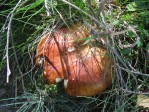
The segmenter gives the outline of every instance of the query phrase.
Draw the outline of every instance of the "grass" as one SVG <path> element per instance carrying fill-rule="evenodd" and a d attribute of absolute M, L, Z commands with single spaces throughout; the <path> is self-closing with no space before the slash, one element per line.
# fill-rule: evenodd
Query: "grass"
<path fill-rule="evenodd" d="M 0 95 L 0 107 L 4 109 L 13 110 L 15 109 L 17 112 L 42 111 L 57 111 L 70 111 L 89 112 L 96 111 L 107 112 L 111 111 L 115 112 L 140 111 L 144 108 L 136 105 L 138 94 L 142 94 L 149 95 L 148 81 L 149 81 L 149 30 L 148 31 L 149 23 L 149 18 L 148 20 L 149 13 L 148 9 L 149 3 L 147 0 L 132 0 L 116 1 L 114 4 L 107 1 L 106 5 L 98 3 L 94 0 L 92 2 L 89 0 L 85 2 L 81 0 L 76 1 L 72 0 L 67 1 L 63 0 L 50 0 L 52 1 L 44 0 L 31 1 L 27 0 L 25 1 L 19 0 L 18 2 L 14 1 L 1 1 L 0 24 L 1 28 L 0 35 L 0 75 L 1 79 L 0 86 L 0 91 L 5 92 Z M 69 26 L 79 21 L 83 23 L 86 27 L 90 28 L 89 25 L 92 24 L 97 27 L 92 28 L 94 31 L 93 38 L 99 38 L 103 36 L 111 41 L 112 39 L 112 44 L 108 43 L 106 45 L 113 58 L 115 65 L 115 77 L 111 86 L 108 90 L 99 95 L 92 97 L 73 97 L 67 96 L 60 85 L 46 85 L 42 79 L 42 70 L 35 68 L 35 57 L 36 47 L 41 38 L 46 32 L 50 31 L 50 28 L 56 25 L 60 27 L 63 25 Z M 9 77 L 9 83 L 6 83 L 7 75 L 7 71 L 10 66 L 11 75 Z M 101 36 L 95 36 L 97 32 Z M 88 43 L 90 39 L 85 42 Z"/>

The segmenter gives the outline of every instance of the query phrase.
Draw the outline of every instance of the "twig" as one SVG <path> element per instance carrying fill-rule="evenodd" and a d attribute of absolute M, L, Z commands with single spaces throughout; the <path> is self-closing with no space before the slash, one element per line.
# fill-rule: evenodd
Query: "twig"
<path fill-rule="evenodd" d="M 131 71 L 121 57 L 113 46 L 112 47 L 109 41 L 107 41 L 107 45 L 115 55 L 117 58 L 122 64 L 126 69 L 126 70 L 132 74 L 129 74 L 133 77 L 136 83 L 137 86 L 138 84 L 136 76 L 133 75 L 132 72 L 129 71 Z"/>
<path fill-rule="evenodd" d="M 47 16 L 50 16 L 50 11 L 48 5 L 47 0 L 44 0 L 46 10 Z"/>
<path fill-rule="evenodd" d="M 96 14 L 97 15 L 97 19 L 103 9 L 105 5 L 105 3 L 109 0 L 102 0 L 102 1 Z"/>
<path fill-rule="evenodd" d="M 138 71 L 129 70 L 122 67 L 118 65 L 116 66 L 118 66 L 123 70 L 127 72 L 133 73 L 139 75 L 147 77 L 149 77 L 149 74 L 145 74 Z"/>
<path fill-rule="evenodd" d="M 25 89 L 24 82 L 21 69 L 20 66 L 17 55 L 14 43 L 13 36 L 11 39 L 12 43 L 12 47 L 14 51 L 14 56 L 17 66 L 19 72 L 22 78 L 21 83 L 22 81 L 23 90 L 25 94 Z M 17 83 L 15 84 L 17 85 Z M 17 82 L 17 81 L 16 80 L 16 82 Z M 17 87 L 18 86 L 16 86 L 16 87 Z M 17 91 L 16 92 L 17 94 Z"/>
<path fill-rule="evenodd" d="M 6 55 L 7 68 L 7 77 L 6 81 L 8 84 L 9 80 L 9 77 L 11 73 L 9 65 L 9 49 L 8 51 L 9 47 L 9 41 L 10 33 L 11 25 L 13 14 L 12 14 L 10 18 L 10 20 L 8 24 L 7 35 L 6 49 L 6 53 L 5 57 Z"/>
<path fill-rule="evenodd" d="M 100 33 L 96 31 L 97 30 L 86 22 L 84 22 L 84 25 L 90 29 L 91 29 L 92 32 L 90 32 L 94 35 L 97 35 L 101 37 L 101 36 L 104 37 L 108 35 L 115 36 L 117 35 L 124 34 L 129 31 L 131 31 L 129 29 L 117 32 L 113 32 L 109 31 L 100 32 Z M 137 26 L 132 27 L 135 28 L 137 28 Z M 114 37 L 114 38 L 115 38 L 116 37 Z"/>
<path fill-rule="evenodd" d="M 59 15 L 59 16 L 63 21 L 68 28 L 68 24 L 67 23 L 60 12 L 56 9 L 56 11 Z"/>
<path fill-rule="evenodd" d="M 140 94 L 145 95 L 149 95 L 149 92 L 144 92 L 134 91 L 123 89 L 122 89 L 125 93 L 134 94 Z"/>
<path fill-rule="evenodd" d="M 9 60 L 9 43 L 10 33 L 11 27 L 12 19 L 14 15 L 14 13 L 17 7 L 18 7 L 22 0 L 19 0 L 19 1 L 10 13 L 8 14 L 7 19 L 3 27 L 4 28 L 6 28 L 5 26 L 7 22 L 8 19 L 9 21 L 7 26 L 7 36 L 6 49 L 6 53 L 5 58 L 6 56 L 7 70 L 7 77 L 6 81 L 8 84 L 9 80 L 9 77 L 11 73 L 10 69 Z"/>
<path fill-rule="evenodd" d="M 0 47 L 2 44 L 2 33 L 0 31 Z"/>
<path fill-rule="evenodd" d="M 124 34 L 129 31 L 130 31 L 128 28 L 127 30 L 123 30 L 118 32 L 111 33 L 111 36 L 120 35 L 120 34 Z"/>
<path fill-rule="evenodd" d="M 130 26 L 126 27 L 135 34 L 137 38 L 135 42 L 131 44 L 126 45 L 122 45 L 122 44 L 123 43 L 119 42 L 121 48 L 132 48 L 136 46 L 140 40 L 140 38 L 133 27 L 129 25 Z M 125 21 L 124 20 L 124 24 L 128 25 Z"/>
<path fill-rule="evenodd" d="M 0 5 L 0 7 L 4 4 L 7 0 L 4 0 Z"/>
<path fill-rule="evenodd" d="M 61 0 L 64 2 L 78 10 L 86 15 L 93 20 L 94 20 L 94 21 L 99 27 L 100 25 L 102 29 L 105 29 L 105 26 L 102 24 L 95 18 L 90 15 L 84 11 L 82 10 L 78 7 L 69 2 L 65 0 Z"/>

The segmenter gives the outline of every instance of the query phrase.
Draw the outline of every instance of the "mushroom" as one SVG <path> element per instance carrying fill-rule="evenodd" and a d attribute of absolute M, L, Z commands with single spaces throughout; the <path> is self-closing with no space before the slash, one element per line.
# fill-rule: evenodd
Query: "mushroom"
<path fill-rule="evenodd" d="M 113 64 L 111 59 L 106 49 L 102 47 L 93 47 L 89 45 L 83 45 L 84 39 L 88 37 L 89 35 L 87 31 L 83 29 L 79 29 L 80 27 L 76 25 L 76 26 L 69 29 L 67 28 L 62 28 L 58 30 L 55 32 L 50 33 L 44 36 L 38 45 L 37 50 L 36 61 L 36 65 L 40 65 L 42 60 L 44 72 L 43 73 L 44 78 L 46 79 L 49 84 L 55 84 L 63 80 L 65 90 L 68 95 L 73 96 L 91 96 L 96 95 L 103 91 L 111 84 L 112 80 L 112 68 Z"/>

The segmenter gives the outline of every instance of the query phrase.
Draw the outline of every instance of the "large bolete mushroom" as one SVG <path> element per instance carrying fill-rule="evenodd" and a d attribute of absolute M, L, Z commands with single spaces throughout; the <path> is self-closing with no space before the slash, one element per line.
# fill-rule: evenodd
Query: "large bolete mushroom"
<path fill-rule="evenodd" d="M 112 62 L 110 57 L 106 49 L 102 47 L 93 47 L 90 45 L 84 45 L 83 43 L 85 40 L 89 35 L 87 31 L 82 28 L 78 26 L 75 26 L 70 29 L 66 28 L 62 28 L 58 30 L 55 32 L 50 33 L 44 36 L 41 41 L 38 45 L 37 50 L 36 61 L 36 65 L 40 65 L 43 59 L 43 68 L 44 70 L 43 75 L 49 84 L 55 84 L 61 81 L 62 79 L 64 82 L 64 87 L 67 94 L 71 96 L 91 96 L 96 95 L 103 91 L 111 84 L 112 78 Z"/>

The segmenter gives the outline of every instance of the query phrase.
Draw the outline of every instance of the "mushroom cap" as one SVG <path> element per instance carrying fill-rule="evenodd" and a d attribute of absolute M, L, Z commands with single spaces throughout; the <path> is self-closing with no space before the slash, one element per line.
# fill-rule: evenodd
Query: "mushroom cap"
<path fill-rule="evenodd" d="M 112 61 L 106 49 L 99 47 L 92 47 L 88 45 L 82 45 L 85 40 L 83 39 L 87 37 L 88 37 L 88 33 L 85 30 L 81 29 L 77 30 L 78 26 L 71 29 L 66 28 L 62 28 L 55 32 L 53 32 L 44 36 L 38 45 L 37 50 L 36 61 L 36 65 L 40 65 L 41 61 L 41 58 L 44 58 L 43 67 L 44 70 L 43 75 L 49 84 L 55 84 L 64 79 L 64 87 L 67 94 L 71 96 L 91 96 L 96 95 L 103 91 L 111 84 L 112 80 L 112 65 L 113 67 Z"/>

